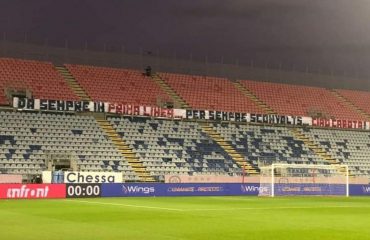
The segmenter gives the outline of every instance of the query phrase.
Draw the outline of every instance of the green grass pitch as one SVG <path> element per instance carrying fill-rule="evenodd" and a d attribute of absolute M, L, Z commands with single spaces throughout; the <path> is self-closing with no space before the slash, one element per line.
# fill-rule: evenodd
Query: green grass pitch
<path fill-rule="evenodd" d="M 311 240 L 322 239 L 370 239 L 370 198 L 362 197 L 339 198 L 335 197 L 330 198 L 318 197 L 265 198 L 237 196 L 233 197 L 168 197 L 144 198 L 109 198 L 58 200 L 0 200 L 0 240 L 29 239 L 75 240 L 92 239 L 106 240 L 119 239 L 149 240 L 192 239 L 198 240 L 213 239 L 267 239 L 271 240 L 288 239 Z"/>

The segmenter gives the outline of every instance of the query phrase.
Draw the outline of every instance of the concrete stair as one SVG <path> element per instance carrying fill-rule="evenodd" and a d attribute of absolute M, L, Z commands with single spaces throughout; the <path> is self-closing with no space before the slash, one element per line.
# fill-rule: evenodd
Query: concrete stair
<path fill-rule="evenodd" d="M 301 131 L 303 130 L 299 128 L 292 128 L 291 131 L 293 134 L 294 138 L 298 140 L 303 141 L 305 145 L 317 155 L 326 161 L 333 165 L 340 165 L 340 162 L 335 158 L 325 151 L 320 145 L 316 143 Z"/>
<path fill-rule="evenodd" d="M 252 175 L 259 174 L 259 170 L 246 160 L 244 156 L 236 151 L 237 150 L 233 148 L 233 146 L 226 142 L 226 140 L 222 137 L 220 133 L 219 133 L 215 130 L 209 124 L 205 123 L 200 123 L 201 129 L 202 127 L 203 132 L 207 133 L 215 142 L 225 150 L 228 154 L 236 163 L 240 168 L 244 169 L 244 170 L 248 175 Z"/>
<path fill-rule="evenodd" d="M 352 109 L 361 115 L 364 119 L 369 120 L 370 120 L 370 114 L 367 113 L 356 105 L 349 100 L 334 89 L 332 89 L 331 92 L 334 96 L 336 96 L 339 101 L 346 106 Z"/>
<path fill-rule="evenodd" d="M 83 101 L 91 101 L 91 99 L 85 91 L 79 84 L 69 71 L 65 66 L 55 66 L 56 70 L 61 74 L 66 81 L 68 85 L 77 96 Z"/>
<path fill-rule="evenodd" d="M 260 107 L 265 113 L 272 114 L 276 114 L 276 112 L 264 102 L 255 95 L 249 90 L 243 86 L 240 82 L 236 81 L 237 82 L 233 82 L 234 86 L 241 92 L 250 99 L 254 102 L 256 103 L 256 105 Z"/>
<path fill-rule="evenodd" d="M 316 143 L 306 135 L 302 132 L 302 129 L 296 128 L 291 129 L 291 130 L 295 138 L 304 142 L 305 145 L 309 147 L 315 154 L 319 156 L 326 161 L 330 163 L 330 165 L 334 165 L 338 166 L 342 165 L 337 159 L 330 154 L 325 151 L 320 145 Z M 342 173 L 346 175 L 346 173 L 344 168 L 339 168 Z M 351 177 L 355 176 L 349 170 L 349 176 Z"/>
<path fill-rule="evenodd" d="M 174 106 L 177 108 L 188 109 L 190 108 L 189 104 L 185 102 L 185 100 L 178 95 L 175 90 L 168 85 L 158 74 L 154 74 L 151 76 L 154 81 L 159 85 L 161 89 L 169 95 L 174 102 Z"/>
<path fill-rule="evenodd" d="M 96 119 L 100 127 L 106 134 L 124 157 L 128 162 L 134 171 L 139 177 L 141 182 L 155 182 L 155 180 L 146 169 L 146 168 L 140 160 L 129 146 L 118 134 L 110 123 L 110 122 L 104 119 Z"/>

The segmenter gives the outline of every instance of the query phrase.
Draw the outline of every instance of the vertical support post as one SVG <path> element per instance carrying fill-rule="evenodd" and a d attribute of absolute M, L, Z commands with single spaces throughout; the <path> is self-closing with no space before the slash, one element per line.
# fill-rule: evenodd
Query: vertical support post
<path fill-rule="evenodd" d="M 346 175 L 346 197 L 349 197 L 349 172 L 348 165 L 345 165 Z"/>
<path fill-rule="evenodd" d="M 275 196 L 274 185 L 275 180 L 274 177 L 274 164 L 272 164 L 271 167 L 271 196 L 273 197 Z"/>
<path fill-rule="evenodd" d="M 245 163 L 243 163 L 242 176 L 242 184 L 246 183 L 245 182 Z"/>

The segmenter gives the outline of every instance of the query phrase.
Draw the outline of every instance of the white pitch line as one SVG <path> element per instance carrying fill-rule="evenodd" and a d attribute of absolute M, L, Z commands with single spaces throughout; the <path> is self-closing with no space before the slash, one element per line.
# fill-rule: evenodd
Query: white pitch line
<path fill-rule="evenodd" d="M 245 198 L 241 197 L 237 198 L 233 196 L 233 197 L 217 196 L 210 196 L 209 198 L 219 199 L 222 200 L 237 201 L 255 201 L 255 199 L 249 198 Z"/>
<path fill-rule="evenodd" d="M 69 200 L 64 200 L 66 201 L 80 203 L 92 204 L 105 205 L 116 206 L 136 208 L 152 209 L 161 210 L 173 211 L 180 212 L 189 212 L 212 211 L 227 211 L 250 210 L 270 210 L 293 209 L 315 209 L 336 208 L 369 208 L 370 206 L 298 206 L 276 207 L 254 207 L 232 208 L 195 208 L 187 209 L 169 208 L 157 207 L 153 206 L 137 205 L 126 204 L 107 202 L 100 202 L 81 200 L 75 200 L 67 199 Z"/>
<path fill-rule="evenodd" d="M 208 208 L 201 209 L 203 208 L 198 209 L 194 208 L 195 209 L 184 209 L 182 210 L 188 212 L 195 211 L 226 211 L 245 210 L 271 210 L 290 209 L 314 209 L 333 208 L 369 208 L 370 206 L 315 206 L 309 207 L 311 206 L 303 207 L 305 206 L 299 207 L 301 206 L 298 206 L 294 207 L 266 207 L 254 208 L 250 207 L 242 208 Z"/>
<path fill-rule="evenodd" d="M 125 204 L 106 202 L 97 202 L 93 201 L 77 200 L 65 200 L 65 201 L 81 203 L 93 204 L 104 205 L 118 206 L 127 207 L 137 208 L 152 209 L 162 210 L 175 211 L 184 211 L 181 209 L 171 208 L 167 208 L 151 206 L 137 205 Z"/>

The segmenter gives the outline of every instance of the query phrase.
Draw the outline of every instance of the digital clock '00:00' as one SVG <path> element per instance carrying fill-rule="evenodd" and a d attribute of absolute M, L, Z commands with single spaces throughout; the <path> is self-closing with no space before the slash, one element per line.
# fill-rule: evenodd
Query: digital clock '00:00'
<path fill-rule="evenodd" d="M 101 195 L 101 184 L 67 184 L 66 187 L 66 194 L 67 198 L 83 198 L 96 197 L 100 197 Z"/>

